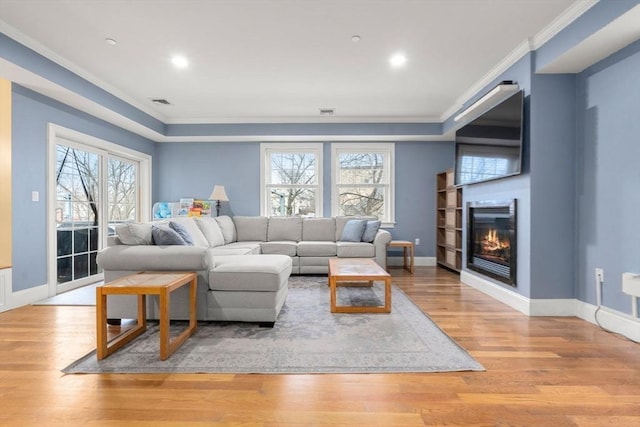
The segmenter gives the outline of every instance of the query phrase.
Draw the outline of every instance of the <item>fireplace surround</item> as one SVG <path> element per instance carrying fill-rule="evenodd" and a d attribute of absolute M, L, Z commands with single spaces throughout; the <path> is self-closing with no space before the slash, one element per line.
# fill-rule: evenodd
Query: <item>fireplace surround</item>
<path fill-rule="evenodd" d="M 467 203 L 467 257 L 466 264 L 467 268 L 512 286 L 516 287 L 516 270 L 517 266 L 516 199 L 504 201 L 480 201 Z"/>

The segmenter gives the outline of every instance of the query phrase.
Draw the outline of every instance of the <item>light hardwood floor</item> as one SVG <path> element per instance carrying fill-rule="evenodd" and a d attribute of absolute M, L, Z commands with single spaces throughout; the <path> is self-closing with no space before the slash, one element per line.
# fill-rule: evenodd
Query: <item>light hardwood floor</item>
<path fill-rule="evenodd" d="M 453 338 L 485 366 L 487 372 L 470 372 L 425 374 L 303 375 L 257 375 L 151 374 L 64 375 L 59 370 L 95 347 L 95 307 L 27 306 L 0 314 L 0 426 L 210 426 L 219 425 L 268 426 L 434 426 L 640 426 L 640 346 L 576 318 L 529 318 L 477 291 L 459 283 L 457 275 L 436 267 L 417 267 L 414 277 L 401 269 L 393 269 L 394 283 L 398 285 Z"/>

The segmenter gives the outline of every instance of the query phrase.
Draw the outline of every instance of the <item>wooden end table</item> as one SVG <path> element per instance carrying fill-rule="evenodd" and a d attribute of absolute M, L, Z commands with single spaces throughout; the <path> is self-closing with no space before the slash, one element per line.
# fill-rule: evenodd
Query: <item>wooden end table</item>
<path fill-rule="evenodd" d="M 377 264 L 373 259 L 355 258 L 334 258 L 329 260 L 329 269 L 328 278 L 330 289 L 330 304 L 332 313 L 391 313 L 391 278 L 390 274 Z M 385 302 L 384 306 L 336 306 L 336 289 L 339 282 L 358 282 L 367 281 L 372 285 L 373 281 L 385 281 Z"/>
<path fill-rule="evenodd" d="M 192 272 L 143 272 L 122 277 L 96 288 L 97 345 L 97 356 L 98 360 L 104 359 L 143 333 L 147 329 L 146 312 L 146 295 L 159 295 L 160 321 L 160 360 L 166 360 L 188 338 L 197 330 L 196 309 L 196 288 L 197 274 Z M 107 341 L 107 295 L 138 295 L 138 303 L 137 325 L 121 334 L 109 343 Z M 190 318 L 188 328 L 171 341 L 169 335 L 170 317 L 169 313 L 171 292 L 185 285 L 189 285 L 190 291 Z"/>
<path fill-rule="evenodd" d="M 413 242 L 409 241 L 399 240 L 393 240 L 387 245 L 390 247 L 399 247 L 403 248 L 403 267 L 412 274 L 414 273 L 414 246 Z M 387 264 L 388 267 L 388 261 Z"/>

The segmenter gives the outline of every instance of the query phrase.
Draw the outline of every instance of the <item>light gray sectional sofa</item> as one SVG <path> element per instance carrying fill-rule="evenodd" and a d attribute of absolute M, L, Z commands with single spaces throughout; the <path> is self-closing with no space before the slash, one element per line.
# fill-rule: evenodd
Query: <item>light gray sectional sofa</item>
<path fill-rule="evenodd" d="M 391 239 L 390 232 L 376 228 L 379 224 L 371 218 L 357 218 L 368 226 L 364 236 L 368 241 L 359 241 L 346 233 L 353 230 L 354 223 L 345 226 L 353 217 L 322 218 L 238 216 L 234 217 L 222 216 L 217 218 L 207 217 L 183 217 L 161 222 L 119 225 L 116 229 L 118 235 L 109 238 L 109 245 L 98 254 L 97 263 L 104 271 L 106 282 L 140 271 L 195 271 L 198 275 L 197 316 L 199 320 L 256 322 L 273 325 L 286 299 L 289 274 L 326 274 L 328 270 L 328 259 L 335 257 L 371 258 L 386 269 L 386 248 Z M 136 297 L 112 296 L 109 305 L 108 318 L 136 318 Z M 188 301 L 186 287 L 171 293 L 171 319 L 188 319 Z M 158 318 L 157 301 L 148 297 L 148 317 Z M 176 233 L 185 238 L 171 244 L 162 244 L 168 234 L 173 239 Z M 176 232 L 167 232 L 168 227 Z"/>

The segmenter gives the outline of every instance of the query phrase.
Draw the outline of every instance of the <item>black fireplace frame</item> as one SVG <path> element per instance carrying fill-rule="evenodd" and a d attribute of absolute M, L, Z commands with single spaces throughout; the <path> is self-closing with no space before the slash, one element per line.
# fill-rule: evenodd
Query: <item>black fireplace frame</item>
<path fill-rule="evenodd" d="M 490 201 L 483 201 L 467 202 L 467 226 L 466 230 L 467 234 L 466 267 L 481 274 L 515 287 L 516 287 L 517 267 L 517 199 L 510 200 Z M 473 261 L 473 237 L 474 235 L 472 222 L 473 214 L 472 210 L 478 208 L 509 208 L 509 224 L 510 258 L 509 273 L 509 277 L 500 275 L 476 265 Z"/>

